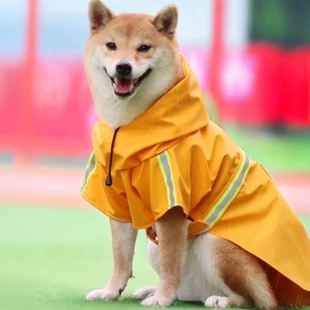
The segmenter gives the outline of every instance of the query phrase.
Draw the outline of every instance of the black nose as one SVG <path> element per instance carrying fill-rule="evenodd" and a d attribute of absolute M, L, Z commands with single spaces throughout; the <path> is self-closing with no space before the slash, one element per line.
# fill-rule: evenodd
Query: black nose
<path fill-rule="evenodd" d="M 132 70 L 132 68 L 130 64 L 126 63 L 120 63 L 116 65 L 116 69 L 117 73 L 123 76 L 125 76 L 131 74 Z"/>

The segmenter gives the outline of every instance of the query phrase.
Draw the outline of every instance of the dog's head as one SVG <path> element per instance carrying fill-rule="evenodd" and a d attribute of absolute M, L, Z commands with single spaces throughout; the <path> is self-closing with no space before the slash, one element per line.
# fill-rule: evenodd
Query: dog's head
<path fill-rule="evenodd" d="M 171 4 L 164 7 L 154 16 L 143 14 L 122 14 L 116 15 L 99 0 L 91 0 L 89 4 L 89 19 L 90 35 L 85 44 L 84 51 L 84 65 L 94 100 L 96 105 L 104 105 L 103 100 L 108 100 L 112 102 L 130 102 L 134 97 L 134 106 L 148 106 L 180 80 L 183 74 L 175 36 L 175 32 L 177 24 L 177 8 Z"/>

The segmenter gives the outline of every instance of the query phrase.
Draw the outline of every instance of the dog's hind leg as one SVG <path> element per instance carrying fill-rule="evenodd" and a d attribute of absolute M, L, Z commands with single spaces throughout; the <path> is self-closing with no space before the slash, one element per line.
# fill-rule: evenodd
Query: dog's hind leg
<path fill-rule="evenodd" d="M 252 305 L 247 299 L 241 296 L 232 294 L 228 297 L 218 296 L 211 296 L 205 301 L 205 305 L 206 307 L 215 308 L 237 307 L 247 307 Z"/>
<path fill-rule="evenodd" d="M 128 279 L 132 276 L 132 269 L 133 257 L 135 245 L 137 234 L 137 230 L 133 229 L 132 223 L 124 223 L 111 219 L 110 220 L 111 231 L 112 237 L 112 247 L 114 263 L 113 270 L 111 275 L 105 287 L 102 289 L 93 290 L 87 294 L 86 299 L 90 300 L 95 299 L 106 299 L 104 300 L 117 299 L 121 295 L 127 284 Z"/>
<path fill-rule="evenodd" d="M 261 309 L 271 309 L 276 307 L 277 303 L 272 289 L 268 282 L 267 276 L 259 262 L 254 256 L 231 242 L 224 239 L 218 239 L 218 237 L 213 247 L 215 262 L 215 271 L 216 269 L 220 280 L 217 284 L 227 297 L 212 296 L 207 299 L 205 303 L 206 306 L 215 307 L 245 307 L 253 304 Z"/>
<path fill-rule="evenodd" d="M 138 299 L 142 299 L 153 296 L 155 294 L 157 287 L 158 286 L 146 286 L 141 288 L 140 288 L 135 291 L 133 295 L 133 297 Z"/>
<path fill-rule="evenodd" d="M 158 238 L 159 262 L 160 276 L 157 288 L 153 296 L 149 297 L 142 301 L 142 305 L 154 306 L 157 305 L 165 307 L 170 305 L 176 297 L 176 293 L 180 282 L 182 265 L 185 251 L 185 246 L 187 235 L 187 228 L 188 224 L 185 218 L 185 215 L 180 207 L 174 207 L 165 213 L 156 223 L 156 229 Z"/>

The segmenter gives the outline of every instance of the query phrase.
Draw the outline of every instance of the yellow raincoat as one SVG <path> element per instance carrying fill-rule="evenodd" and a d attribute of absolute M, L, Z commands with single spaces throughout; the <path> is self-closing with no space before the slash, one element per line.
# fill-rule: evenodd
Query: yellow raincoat
<path fill-rule="evenodd" d="M 202 93 L 195 76 L 183 59 L 185 78 L 156 102 L 145 112 L 129 124 L 122 127 L 116 132 L 98 120 L 93 129 L 93 152 L 89 159 L 81 192 L 82 196 L 106 215 L 119 221 L 132 222 L 135 229 L 148 228 L 170 208 L 180 206 L 192 221 L 189 227 L 189 237 L 207 231 L 231 241 L 258 257 L 262 262 L 276 291 L 276 296 L 281 304 L 303 305 L 310 304 L 310 241 L 304 228 L 273 183 L 270 177 L 260 165 L 248 157 L 221 129 L 210 120 L 205 107 Z M 113 185 L 105 186 L 105 179 L 110 173 Z"/>

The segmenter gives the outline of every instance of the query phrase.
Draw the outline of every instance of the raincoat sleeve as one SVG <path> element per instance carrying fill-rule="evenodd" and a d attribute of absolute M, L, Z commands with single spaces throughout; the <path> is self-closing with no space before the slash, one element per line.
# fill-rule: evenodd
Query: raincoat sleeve
<path fill-rule="evenodd" d="M 133 185 L 146 206 L 150 207 L 154 221 L 161 217 L 166 211 L 176 206 L 182 207 L 183 211 L 186 216 L 190 216 L 192 211 L 198 204 L 211 186 L 211 183 L 208 174 L 208 167 L 201 151 L 198 147 L 182 143 L 178 143 L 177 145 L 144 162 L 138 170 L 134 172 L 133 179 Z"/>
<path fill-rule="evenodd" d="M 113 176 L 113 186 L 109 187 L 105 185 L 105 180 L 107 173 L 106 169 L 100 163 L 96 158 L 95 154 L 92 153 L 88 161 L 83 182 L 81 189 L 81 196 L 85 199 L 99 210 L 104 213 L 109 217 L 119 221 L 126 222 L 131 222 L 131 216 L 129 210 L 125 193 L 124 193 L 122 181 L 121 177 L 117 174 Z"/>

